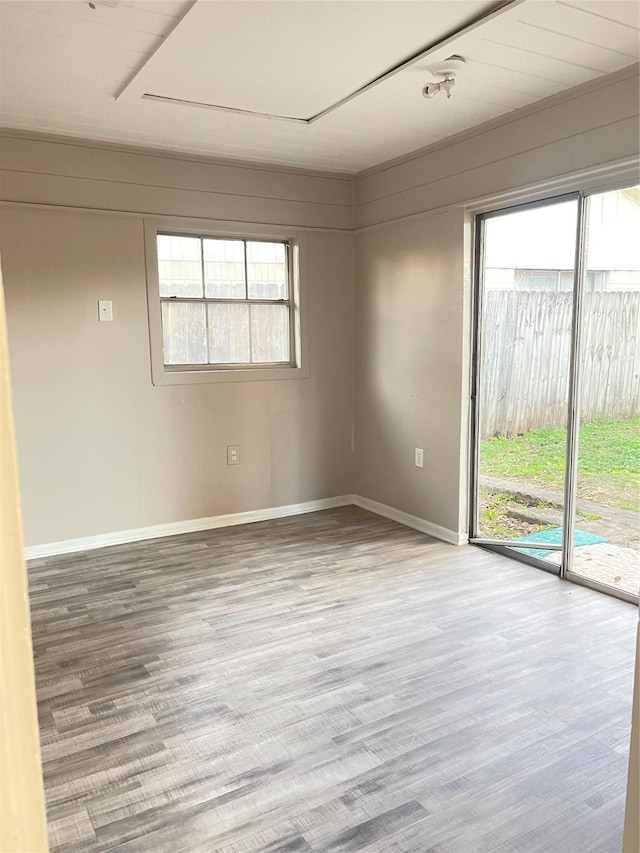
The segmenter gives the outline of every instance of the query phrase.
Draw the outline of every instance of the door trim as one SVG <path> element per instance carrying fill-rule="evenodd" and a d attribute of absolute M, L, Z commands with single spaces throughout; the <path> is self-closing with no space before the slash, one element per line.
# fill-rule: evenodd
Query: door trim
<path fill-rule="evenodd" d="M 536 561 L 533 565 L 560 576 L 563 565 L 557 567 L 537 558 L 517 552 L 513 553 L 507 545 L 492 543 L 478 533 L 479 448 L 480 420 L 479 392 L 480 372 L 482 361 L 482 325 L 481 320 L 483 312 L 484 287 L 485 223 L 489 219 L 523 210 L 549 206 L 574 201 L 578 202 L 577 225 L 580 229 L 580 201 L 583 197 L 580 192 L 575 191 L 551 197 L 512 205 L 476 214 L 474 218 L 474 233 L 475 239 L 473 269 L 472 314 L 472 348 L 471 371 L 470 424 L 470 453 L 469 541 L 475 544 L 488 547 L 504 549 L 504 552 L 517 558 L 526 557 L 522 562 Z M 575 306 L 571 322 L 575 322 Z M 574 294 L 576 271 L 574 267 Z M 563 525 L 567 522 L 564 515 Z M 534 548 L 540 546 L 530 545 Z"/>

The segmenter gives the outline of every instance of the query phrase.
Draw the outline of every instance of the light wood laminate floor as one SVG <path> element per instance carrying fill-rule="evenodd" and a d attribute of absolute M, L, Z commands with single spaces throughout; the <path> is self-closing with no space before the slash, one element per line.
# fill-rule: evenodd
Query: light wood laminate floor
<path fill-rule="evenodd" d="M 44 774 L 52 851 L 218 851 L 222 853 L 330 851 L 587 853 L 620 851 L 629 732 L 636 608 L 470 545 L 458 549 L 353 507 L 298 517 L 163 539 L 31 562 L 29 568 Z"/>

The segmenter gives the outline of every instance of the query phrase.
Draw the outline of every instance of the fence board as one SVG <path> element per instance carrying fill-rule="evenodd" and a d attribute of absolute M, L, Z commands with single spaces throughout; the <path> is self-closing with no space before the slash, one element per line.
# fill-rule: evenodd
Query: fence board
<path fill-rule="evenodd" d="M 572 307 L 572 294 L 534 291 L 493 291 L 485 293 L 481 391 L 481 433 L 483 438 L 499 435 L 511 435 L 547 425 L 566 427 Z M 611 418 L 623 418 L 640 414 L 640 291 L 586 293 L 583 304 L 583 318 L 581 412 L 583 421 Z"/>

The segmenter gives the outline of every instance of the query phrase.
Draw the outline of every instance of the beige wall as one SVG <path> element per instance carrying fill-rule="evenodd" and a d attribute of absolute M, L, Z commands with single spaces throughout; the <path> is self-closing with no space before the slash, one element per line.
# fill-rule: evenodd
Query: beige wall
<path fill-rule="evenodd" d="M 2 278 L 0 272 L 0 648 L 2 652 L 0 656 L 0 850 L 5 853 L 34 853 L 47 850 L 44 795 L 42 782 L 26 570 L 24 562 L 13 426 Z"/>
<path fill-rule="evenodd" d="M 457 212 L 442 216 L 426 216 L 359 234 L 356 239 L 356 464 L 355 493 L 458 532 L 461 498 L 460 487 L 462 404 L 465 330 L 464 326 L 463 213 Z M 414 467 L 414 447 L 425 449 L 424 470 Z"/>
<path fill-rule="evenodd" d="M 461 534 L 467 531 L 469 362 L 471 338 L 471 208 L 484 204 L 485 209 L 532 194 L 547 195 L 599 182 L 616 173 L 620 181 L 637 181 L 640 126 L 637 68 L 595 82 L 486 127 L 449 144 L 438 146 L 398 164 L 388 164 L 360 176 L 356 182 L 356 391 L 356 493 Z M 414 467 L 413 447 L 425 448 L 425 470 Z"/>
<path fill-rule="evenodd" d="M 640 127 L 640 82 L 637 65 L 574 89 L 514 113 L 415 155 L 396 165 L 383 165 L 370 170 L 356 181 L 355 227 L 365 227 L 424 212 L 461 207 L 474 201 L 495 198 L 494 207 L 519 196 L 533 186 L 539 195 L 550 195 L 564 190 L 567 176 L 575 175 L 576 185 L 583 185 L 585 175 L 607 175 L 611 168 L 625 166 L 629 184 L 637 180 Z"/>
<path fill-rule="evenodd" d="M 356 492 L 455 532 L 466 532 L 466 514 L 470 321 L 470 261 L 469 206 L 484 197 L 486 206 L 532 193 L 550 193 L 616 174 L 629 177 L 637 166 L 639 102 L 637 68 L 599 80 L 395 164 L 386 164 L 358 177 L 355 183 L 344 177 L 204 160 L 7 133 L 2 138 L 0 198 L 26 207 L 7 206 L 1 239 L 5 254 L 10 341 L 13 353 L 19 450 L 25 505 L 26 541 L 30 545 Z M 142 241 L 142 216 L 206 218 L 212 225 L 243 222 L 306 229 L 309 261 L 310 379 L 153 388 L 150 381 Z M 113 299 L 115 323 L 97 324 L 96 299 Z M 228 443 L 241 444 L 243 461 L 238 468 L 227 468 L 223 452 Z M 413 447 L 426 449 L 425 470 L 413 466 Z"/>
<path fill-rule="evenodd" d="M 201 158 L 131 150 L 61 138 L 48 139 L 27 134 L 8 131 L 0 135 L 0 195 L 2 199 L 21 202 L 168 216 L 177 216 L 254 223 L 349 229 L 352 223 L 352 181 L 344 176 L 319 175 L 236 163 L 221 163 Z"/>
<path fill-rule="evenodd" d="M 151 382 L 142 220 L 105 214 L 8 207 L 3 210 L 1 230 L 26 544 L 34 545 L 179 521 L 295 503 L 352 492 L 353 365 L 352 238 L 349 233 L 311 232 L 307 235 L 310 362 L 310 379 L 154 387 Z M 97 299 L 113 300 L 114 323 L 97 322 Z M 241 445 L 241 465 L 226 466 L 226 445 Z"/>

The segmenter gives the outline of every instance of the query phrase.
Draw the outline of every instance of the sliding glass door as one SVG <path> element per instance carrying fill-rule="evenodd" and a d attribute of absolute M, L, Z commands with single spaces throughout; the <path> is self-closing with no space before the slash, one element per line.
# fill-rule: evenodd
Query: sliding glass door
<path fill-rule="evenodd" d="M 578 211 L 578 199 L 574 197 L 495 213 L 481 218 L 480 225 L 478 355 L 479 370 L 476 379 L 476 435 L 477 465 L 474 537 L 487 543 L 500 544 L 559 569 L 563 530 L 572 327 Z"/>
<path fill-rule="evenodd" d="M 636 234 L 640 232 L 640 192 L 635 188 L 586 198 L 576 194 L 478 216 L 477 279 L 473 398 L 474 429 L 471 540 L 495 548 L 549 570 L 637 595 L 640 580 L 638 527 L 638 416 L 640 412 L 640 355 L 637 330 L 640 317 L 640 267 Z"/>
<path fill-rule="evenodd" d="M 635 187 L 589 196 L 585 239 L 586 257 L 579 322 L 579 409 L 577 425 L 577 443 L 574 546 L 567 568 L 567 577 L 581 580 L 636 597 L 640 587 L 640 188 Z"/>

